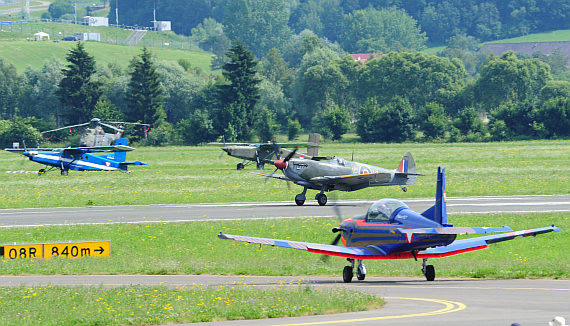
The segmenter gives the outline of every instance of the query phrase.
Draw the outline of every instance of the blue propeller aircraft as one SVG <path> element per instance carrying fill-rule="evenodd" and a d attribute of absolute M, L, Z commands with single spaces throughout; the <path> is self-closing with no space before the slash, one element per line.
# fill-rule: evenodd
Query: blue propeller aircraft
<path fill-rule="evenodd" d="M 117 139 L 114 146 L 105 146 L 57 148 L 12 149 L 8 148 L 4 150 L 15 152 L 21 152 L 21 154 L 29 158 L 29 160 L 40 164 L 44 164 L 47 168 L 38 170 L 40 175 L 55 169 L 59 169 L 64 176 L 68 175 L 68 170 L 85 171 L 120 171 L 128 173 L 128 165 L 147 165 L 139 161 L 131 162 L 126 162 L 126 152 L 134 150 L 134 148 L 127 146 L 128 140 L 124 138 Z M 110 154 L 95 155 L 94 153 L 110 153 Z"/>
<path fill-rule="evenodd" d="M 435 280 L 435 270 L 433 265 L 426 265 L 427 258 L 440 258 L 488 248 L 491 244 L 523 237 L 534 236 L 544 233 L 562 230 L 554 225 L 547 227 L 513 232 L 508 226 L 498 227 L 454 227 L 447 223 L 447 217 L 445 183 L 444 168 L 438 168 L 437 187 L 435 205 L 420 214 L 412 210 L 404 203 L 395 199 L 382 199 L 373 204 L 364 215 L 341 221 L 340 226 L 332 229 L 332 233 L 339 233 L 331 245 L 225 234 L 219 233 L 218 238 L 223 239 L 295 249 L 331 256 L 345 257 L 350 262 L 350 266 L 345 266 L 343 272 L 343 280 L 347 283 L 352 281 L 356 261 L 356 274 L 358 280 L 365 280 L 366 270 L 362 260 L 377 259 L 423 259 L 422 271 L 428 282 Z M 499 234 L 456 240 L 458 234 L 490 233 L 507 232 Z M 336 246 L 340 239 L 345 246 Z"/>

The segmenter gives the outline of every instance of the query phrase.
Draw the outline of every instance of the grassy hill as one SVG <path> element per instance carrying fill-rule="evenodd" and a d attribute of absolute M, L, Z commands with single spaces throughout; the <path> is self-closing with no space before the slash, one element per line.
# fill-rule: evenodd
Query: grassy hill
<path fill-rule="evenodd" d="M 36 42 L 29 42 L 23 41 L 0 42 L 0 57 L 4 58 L 13 63 L 21 74 L 29 64 L 38 69 L 42 68 L 45 60 L 54 56 L 64 62 L 66 55 L 72 47 L 76 46 L 76 42 L 60 42 L 58 43 L 50 41 Z M 100 63 L 107 63 L 115 61 L 123 68 L 126 68 L 132 57 L 141 53 L 141 46 L 126 46 L 95 42 L 85 42 L 86 51 L 95 57 L 96 61 Z M 159 60 L 176 61 L 181 58 L 188 59 L 193 65 L 201 68 L 205 71 L 211 71 L 210 67 L 211 53 L 200 51 L 200 52 L 176 50 L 155 47 L 151 49 L 152 53 L 156 55 Z"/>
<path fill-rule="evenodd" d="M 188 42 L 186 37 L 170 32 L 155 32 L 149 31 L 137 46 L 121 46 L 133 31 L 119 28 L 99 26 L 87 26 L 59 23 L 33 23 L 24 25 L 2 26 L 0 33 L 0 56 L 13 63 L 20 73 L 29 65 L 39 69 L 43 66 L 45 60 L 53 56 L 65 62 L 65 56 L 69 51 L 71 47 L 75 46 L 75 42 L 53 42 L 54 39 L 61 39 L 74 33 L 95 32 L 100 33 L 102 42 L 86 42 L 86 50 L 93 55 L 98 62 L 105 63 L 116 61 L 122 68 L 126 67 L 133 56 L 140 54 L 142 45 L 150 46 L 153 53 L 161 60 L 177 60 L 181 58 L 188 59 L 192 64 L 209 72 L 212 54 L 201 50 L 193 44 Z M 25 41 L 38 31 L 50 34 L 50 41 L 34 42 Z"/>
<path fill-rule="evenodd" d="M 541 42 L 564 41 L 570 41 L 570 30 L 557 30 L 555 31 L 525 35 L 520 37 L 504 39 L 493 41 L 481 43 L 480 46 L 487 44 L 496 43 L 524 43 Z M 436 47 L 430 47 L 421 52 L 428 54 L 435 55 L 439 52 L 443 51 L 447 46 L 438 46 Z"/>

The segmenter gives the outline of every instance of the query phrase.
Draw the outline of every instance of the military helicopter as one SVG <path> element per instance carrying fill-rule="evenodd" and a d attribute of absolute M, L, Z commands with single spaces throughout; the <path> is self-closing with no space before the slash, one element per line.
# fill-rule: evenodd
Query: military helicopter
<path fill-rule="evenodd" d="M 150 128 L 148 124 L 124 122 L 112 122 L 104 123 L 98 118 L 94 118 L 89 122 L 76 125 L 67 126 L 51 130 L 41 132 L 41 133 L 45 140 L 49 140 L 55 135 L 53 134 L 47 138 L 46 135 L 47 134 L 62 130 L 69 129 L 70 134 L 74 135 L 78 132 L 75 128 L 82 128 L 79 146 L 81 147 L 110 146 L 114 144 L 116 140 L 121 138 L 124 132 L 124 125 L 136 125 L 144 133 L 146 139 L 146 134 Z M 103 126 L 107 127 L 115 131 L 113 133 L 107 133 L 103 130 Z M 86 126 L 90 126 L 84 129 L 82 129 Z M 111 124 L 117 125 L 115 126 L 109 124 Z"/>
<path fill-rule="evenodd" d="M 211 142 L 207 145 L 222 145 L 222 150 L 226 152 L 229 156 L 235 157 L 244 160 L 236 165 L 237 170 L 242 170 L 249 165 L 255 163 L 258 169 L 264 169 L 265 163 L 273 163 L 281 156 L 288 156 L 292 151 L 285 148 L 290 148 L 307 147 L 307 153 L 295 153 L 294 157 L 299 158 L 303 157 L 309 159 L 319 159 L 318 154 L 318 150 L 320 139 L 320 135 L 315 133 L 309 136 L 309 142 L 276 143 L 277 150 L 272 142 L 262 143 L 225 143 L 225 137 L 223 142 Z"/>
<path fill-rule="evenodd" d="M 271 174 L 265 173 L 251 172 L 263 176 L 287 181 L 304 187 L 303 192 L 295 196 L 295 203 L 300 206 L 304 204 L 307 190 L 311 189 L 320 191 L 315 197 L 319 205 L 324 206 L 327 202 L 327 197 L 324 192 L 337 190 L 350 192 L 373 186 L 385 186 L 400 185 L 403 191 L 408 189 L 402 185 L 411 185 L 415 183 L 416 177 L 422 175 L 416 172 L 415 162 L 410 151 L 403 157 L 397 169 L 392 170 L 356 162 L 345 160 L 339 157 L 334 157 L 327 161 L 320 161 L 294 157 L 296 149 L 284 158 L 277 156 L 278 160 L 273 163 L 277 167 Z M 277 144 L 273 144 L 275 153 L 278 153 Z M 278 169 L 282 171 L 283 175 L 274 174 Z"/>
<path fill-rule="evenodd" d="M 554 225 L 546 227 L 513 232 L 509 226 L 495 227 L 454 227 L 447 222 L 446 198 L 444 168 L 439 167 L 438 171 L 435 204 L 421 214 L 412 210 L 404 203 L 395 199 L 382 199 L 373 204 L 364 215 L 341 221 L 339 227 L 332 228 L 332 233 L 339 233 L 331 244 L 323 244 L 225 234 L 219 233 L 218 237 L 222 239 L 301 250 L 319 254 L 346 258 L 351 266 L 345 266 L 343 272 L 343 281 L 347 283 L 352 281 L 356 262 L 356 275 L 358 280 L 364 280 L 367 272 L 362 260 L 381 259 L 423 259 L 422 271 L 427 281 L 432 281 L 436 278 L 434 265 L 426 265 L 428 258 L 440 258 L 488 248 L 490 244 L 562 230 Z M 458 234 L 492 233 L 507 232 L 499 234 L 456 240 Z M 343 220 L 336 205 L 338 220 Z M 335 245 L 341 240 L 344 246 Z"/>

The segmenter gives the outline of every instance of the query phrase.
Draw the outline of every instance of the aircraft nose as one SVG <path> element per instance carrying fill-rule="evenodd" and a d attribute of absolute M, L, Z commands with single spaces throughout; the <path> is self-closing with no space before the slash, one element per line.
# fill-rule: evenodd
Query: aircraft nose
<path fill-rule="evenodd" d="M 222 147 L 222 150 L 228 153 L 230 152 L 230 149 L 227 147 Z"/>
<path fill-rule="evenodd" d="M 280 159 L 276 161 L 275 160 L 274 164 L 276 167 L 277 168 L 282 170 L 286 168 L 287 166 L 287 161 L 286 163 L 284 159 Z"/>

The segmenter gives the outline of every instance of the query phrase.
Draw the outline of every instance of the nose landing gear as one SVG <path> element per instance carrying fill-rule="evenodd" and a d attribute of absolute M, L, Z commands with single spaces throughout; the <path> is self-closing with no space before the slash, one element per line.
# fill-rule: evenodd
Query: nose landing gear
<path fill-rule="evenodd" d="M 347 259 L 351 264 L 351 266 L 345 266 L 343 270 L 343 280 L 346 284 L 351 282 L 354 275 L 354 268 L 355 260 L 353 259 L 347 258 Z M 358 260 L 358 264 L 356 269 L 356 273 L 357 279 L 361 281 L 365 279 L 366 272 L 366 268 L 362 262 L 362 260 Z"/>

